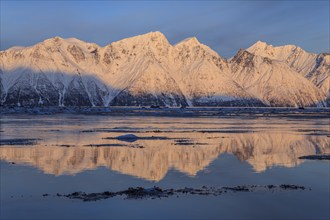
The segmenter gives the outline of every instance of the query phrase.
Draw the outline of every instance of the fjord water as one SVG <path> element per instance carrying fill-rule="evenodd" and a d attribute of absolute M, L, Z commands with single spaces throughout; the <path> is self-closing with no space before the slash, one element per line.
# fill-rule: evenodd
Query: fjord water
<path fill-rule="evenodd" d="M 252 117 L 200 117 L 196 118 L 174 117 L 112 116 L 60 114 L 56 115 L 1 115 L 1 140 L 13 140 L 8 142 L 2 142 L 0 149 L 1 169 L 1 219 L 23 218 L 28 219 L 83 219 L 87 218 L 98 219 L 122 218 L 153 219 L 161 218 L 212 219 L 329 219 L 329 205 L 330 168 L 328 161 L 310 161 L 299 159 L 300 156 L 330 153 L 329 138 L 329 120 L 324 118 Z M 64 194 L 80 191 L 87 193 L 109 191 L 117 191 L 139 186 L 147 188 L 157 186 L 165 189 L 191 187 L 198 188 L 204 186 L 214 187 L 248 185 L 294 184 L 312 188 L 310 190 L 273 192 L 271 191 L 230 193 L 217 196 L 183 195 L 159 199 L 125 199 L 118 197 L 92 202 L 84 202 L 63 197 L 51 196 L 44 197 L 43 194 L 55 195 L 59 193 Z M 129 134 L 132 139 L 116 138 Z M 30 139 L 16 141 L 12 139 Z"/>

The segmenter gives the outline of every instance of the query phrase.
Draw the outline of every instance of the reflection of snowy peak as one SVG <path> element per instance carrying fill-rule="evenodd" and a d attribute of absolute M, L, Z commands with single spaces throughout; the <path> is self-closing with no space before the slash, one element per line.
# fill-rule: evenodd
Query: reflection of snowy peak
<path fill-rule="evenodd" d="M 0 53 L 0 95 L 1 105 L 44 106 L 139 106 L 157 105 L 164 106 L 258 106 L 271 104 L 290 106 L 304 105 L 309 106 L 321 102 L 322 98 L 313 86 L 307 85 L 308 90 L 300 94 L 290 85 L 284 85 L 286 93 L 296 97 L 287 97 L 274 103 L 264 98 L 264 94 L 244 85 L 236 69 L 240 64 L 233 60 L 229 61 L 222 58 L 214 51 L 194 38 L 188 38 L 173 46 L 169 43 L 164 35 L 159 32 L 152 32 L 146 34 L 124 39 L 103 47 L 73 38 L 65 39 L 58 37 L 52 38 L 30 47 L 14 47 Z M 329 90 L 329 55 L 316 55 L 308 53 L 299 48 L 300 53 L 294 56 L 298 61 L 286 61 L 293 59 L 291 53 L 298 50 L 295 46 L 285 46 L 280 52 L 270 51 L 272 47 L 263 43 L 259 42 L 247 50 L 261 56 L 279 60 L 279 57 L 284 57 L 287 64 L 295 69 L 289 69 L 286 65 L 274 64 L 269 64 L 269 68 L 281 72 L 282 76 L 287 72 L 293 82 L 300 82 L 302 77 L 296 75 L 296 71 L 302 74 L 325 92 Z M 267 76 L 268 67 L 263 69 L 259 66 L 253 70 Z M 252 61 L 246 60 L 247 65 L 254 65 Z M 270 85 L 277 87 L 278 83 Z M 281 95 L 275 96 L 281 99 Z"/>
<path fill-rule="evenodd" d="M 66 147 L 54 146 L 53 142 L 47 141 L 40 146 L 24 147 L 14 147 L 2 146 L 0 149 L 0 159 L 5 161 L 31 165 L 37 167 L 45 173 L 54 175 L 73 174 L 103 166 L 116 171 L 154 181 L 158 181 L 162 180 L 170 169 L 175 169 L 189 175 L 196 175 L 197 172 L 206 168 L 211 162 L 224 153 L 232 154 L 242 161 L 246 161 L 250 164 L 256 172 L 262 172 L 273 166 L 294 167 L 301 163 L 299 156 L 311 155 L 317 153 L 329 153 L 329 148 L 327 142 L 327 137 L 323 136 L 312 137 L 300 135 L 294 135 L 283 132 L 277 133 L 258 133 L 230 134 L 231 138 L 221 138 L 222 134 L 212 134 L 220 137 L 215 139 L 209 137 L 208 133 L 198 134 L 194 132 L 185 134 L 186 138 L 196 138 L 206 144 L 201 146 L 178 146 L 173 143 L 173 140 L 160 140 L 145 141 L 141 143 L 146 148 L 137 149 L 126 147 L 83 147 L 82 139 L 78 139 L 79 147 Z M 70 136 L 70 141 L 76 140 Z M 55 139 L 60 142 L 64 140 Z"/>

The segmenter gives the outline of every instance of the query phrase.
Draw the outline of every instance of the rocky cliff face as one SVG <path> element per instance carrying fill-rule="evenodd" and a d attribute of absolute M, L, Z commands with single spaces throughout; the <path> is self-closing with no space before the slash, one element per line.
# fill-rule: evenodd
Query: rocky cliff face
<path fill-rule="evenodd" d="M 0 105 L 15 106 L 147 106 L 151 105 L 170 106 L 260 106 L 268 105 L 275 106 L 313 106 L 322 104 L 329 89 L 329 55 L 325 54 L 315 55 L 305 52 L 301 49 L 293 46 L 286 46 L 279 50 L 260 42 L 248 49 L 254 56 L 263 58 L 254 58 L 249 55 L 237 56 L 229 62 L 207 46 L 202 44 L 195 38 L 189 38 L 173 46 L 169 43 L 164 35 L 159 32 L 152 32 L 147 34 L 121 40 L 104 47 L 91 43 L 84 42 L 74 38 L 64 39 L 57 37 L 46 40 L 34 46 L 23 48 L 14 47 L 0 53 Z M 258 89 L 244 82 L 253 76 L 254 83 L 267 83 L 259 85 Z M 305 77 L 315 85 L 311 85 L 301 78 Z M 275 80 L 257 80 L 257 74 L 260 79 L 271 78 Z M 276 81 L 284 76 L 284 80 Z M 281 89 L 275 89 L 281 84 Z M 308 88 L 303 91 L 302 87 Z"/>

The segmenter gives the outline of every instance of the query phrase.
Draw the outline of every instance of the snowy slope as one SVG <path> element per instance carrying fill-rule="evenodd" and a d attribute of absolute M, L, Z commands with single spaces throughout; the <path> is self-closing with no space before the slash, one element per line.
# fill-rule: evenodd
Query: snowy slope
<path fill-rule="evenodd" d="M 239 83 L 248 91 L 258 97 L 270 106 L 290 106 L 294 107 L 301 106 L 316 106 L 323 102 L 324 95 L 318 88 L 305 78 L 291 69 L 283 62 L 255 55 L 245 50 L 240 50 L 233 58 L 231 61 L 231 68 L 234 79 Z"/>
<path fill-rule="evenodd" d="M 297 46 L 293 45 L 288 45 L 275 47 L 264 42 L 259 41 L 247 49 L 247 51 L 256 55 L 269 58 L 273 60 L 283 61 L 287 63 L 291 68 L 305 76 L 313 70 L 317 56 L 317 54 L 309 53 L 305 51 L 301 48 Z"/>
<path fill-rule="evenodd" d="M 319 54 L 316 59 L 316 63 L 313 69 L 310 73 L 306 75 L 306 78 L 310 79 L 314 84 L 323 89 L 325 90 L 323 91 L 327 91 L 329 90 L 330 66 L 330 54 L 329 54 L 321 53 L 323 54 Z"/>
<path fill-rule="evenodd" d="M 262 91 L 245 84 L 244 75 L 248 72 L 243 68 L 238 68 L 237 60 L 229 62 L 214 51 L 194 38 L 188 38 L 172 46 L 161 32 L 151 32 L 146 34 L 120 40 L 103 47 L 73 38 L 65 39 L 58 37 L 52 38 L 30 47 L 16 47 L 0 52 L 0 97 L 1 105 L 24 106 L 107 106 L 111 105 L 122 106 L 147 106 L 151 105 L 172 106 L 258 106 L 273 104 Z M 312 63 L 312 58 L 317 60 L 317 65 L 297 66 L 295 70 L 288 68 L 286 62 L 264 65 L 257 65 L 252 72 L 258 72 L 266 77 L 270 74 L 269 70 L 278 72 L 282 75 L 289 71 L 286 81 L 270 80 L 267 86 L 276 88 L 282 81 L 284 90 L 274 89 L 273 93 L 278 93 L 275 104 L 284 106 L 311 105 L 321 101 L 318 89 L 307 83 L 308 90 L 303 92 L 289 84 L 284 83 L 290 80 L 297 83 L 306 83 L 296 71 L 310 71 L 306 76 L 325 93 L 328 89 L 329 55 L 322 54 L 317 56 L 311 55 L 304 58 L 308 64 Z M 291 49 L 284 49 L 280 52 L 276 52 L 272 59 L 279 59 Z M 268 48 L 260 46 L 252 48 L 255 53 L 260 53 Z M 246 65 L 254 65 L 255 60 L 245 60 Z M 283 97 L 283 91 L 292 96 Z"/>
<path fill-rule="evenodd" d="M 16 49 L 10 49 L 0 53 L 0 64 L 2 72 L 2 82 L 5 94 L 1 102 L 8 105 L 91 105 L 98 105 L 103 102 L 101 97 L 93 93 L 97 90 L 100 93 L 108 94 L 108 89 L 102 79 L 102 75 L 98 74 L 103 67 L 98 67 L 97 51 L 98 46 L 94 44 L 86 43 L 76 39 L 69 39 L 65 40 L 56 36 L 32 47 Z"/>
<path fill-rule="evenodd" d="M 196 38 L 188 38 L 175 45 L 172 52 L 172 73 L 175 73 L 174 77 L 179 84 L 180 87 L 190 104 L 194 106 L 203 106 L 207 105 L 212 106 L 259 106 L 263 105 L 261 101 L 256 99 L 248 93 L 238 84 L 232 79 L 229 73 L 230 69 L 226 60 L 222 58 L 214 51 L 205 45 L 201 44 Z"/>
<path fill-rule="evenodd" d="M 264 42 L 258 41 L 253 45 L 246 50 L 256 55 L 269 58 L 275 60 L 282 61 L 286 63 L 295 71 L 296 71 L 312 82 L 326 94 L 327 94 L 328 100 L 330 99 L 330 55 L 324 53 L 318 54 L 310 53 L 305 51 L 301 48 L 293 45 L 288 45 L 275 47 Z"/>
<path fill-rule="evenodd" d="M 137 71 L 137 75 L 128 86 L 119 93 L 112 101 L 110 105 L 117 106 L 149 106 L 153 105 L 164 106 L 187 106 L 186 100 L 180 89 L 174 79 L 170 77 L 168 73 L 157 61 L 153 60 L 143 60 Z"/>

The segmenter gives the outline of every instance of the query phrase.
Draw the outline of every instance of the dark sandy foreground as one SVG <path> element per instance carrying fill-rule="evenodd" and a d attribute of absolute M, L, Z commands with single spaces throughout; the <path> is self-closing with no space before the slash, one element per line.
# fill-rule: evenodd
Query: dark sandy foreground
<path fill-rule="evenodd" d="M 44 197 L 50 196 L 65 197 L 72 199 L 76 199 L 84 201 L 94 201 L 112 198 L 114 197 L 121 196 L 126 199 L 152 199 L 169 197 L 174 196 L 178 197 L 184 194 L 208 196 L 219 196 L 223 194 L 229 193 L 244 192 L 253 192 L 268 191 L 275 192 L 286 191 L 307 190 L 311 190 L 311 188 L 307 188 L 303 186 L 288 184 L 283 184 L 279 185 L 247 185 L 231 187 L 223 187 L 219 188 L 211 187 L 204 186 L 200 188 L 187 188 L 187 187 L 179 189 L 163 189 L 159 187 L 154 186 L 153 188 L 142 188 L 144 187 L 129 188 L 125 190 L 116 192 L 112 192 L 108 191 L 98 193 L 94 193 L 76 192 L 68 194 L 61 194 L 57 193 L 56 195 L 47 194 L 43 194 Z"/>

